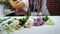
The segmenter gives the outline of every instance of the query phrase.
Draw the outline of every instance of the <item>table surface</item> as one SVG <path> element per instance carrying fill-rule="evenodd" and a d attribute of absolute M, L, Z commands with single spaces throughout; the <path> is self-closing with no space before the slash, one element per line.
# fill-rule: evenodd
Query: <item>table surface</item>
<path fill-rule="evenodd" d="M 15 31 L 10 33 L 13 34 L 60 34 L 60 16 L 49 16 L 49 18 L 50 18 L 54 21 L 55 25 L 51 26 L 53 25 L 49 25 L 37 26 L 38 27 L 33 26 L 30 28 L 22 28 L 19 30 L 13 30 Z M 7 33 L 2 33 L 5 34 Z"/>

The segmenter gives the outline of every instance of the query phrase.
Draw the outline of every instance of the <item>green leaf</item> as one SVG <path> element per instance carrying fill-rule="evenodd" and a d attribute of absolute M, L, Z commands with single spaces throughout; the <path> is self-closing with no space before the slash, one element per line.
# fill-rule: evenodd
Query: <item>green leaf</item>
<path fill-rule="evenodd" d="M 11 17 L 4 19 L 0 21 L 1 24 L 2 22 L 7 20 L 11 18 Z"/>
<path fill-rule="evenodd" d="M 25 18 L 20 19 L 19 18 L 20 24 L 22 27 L 29 18 L 29 16 L 25 16 Z"/>
<path fill-rule="evenodd" d="M 46 22 L 49 18 L 47 14 L 46 16 L 45 16 L 41 19 L 44 19 L 42 20 Z"/>
<path fill-rule="evenodd" d="M 13 21 L 9 21 L 6 23 L 10 25 L 12 22 Z"/>

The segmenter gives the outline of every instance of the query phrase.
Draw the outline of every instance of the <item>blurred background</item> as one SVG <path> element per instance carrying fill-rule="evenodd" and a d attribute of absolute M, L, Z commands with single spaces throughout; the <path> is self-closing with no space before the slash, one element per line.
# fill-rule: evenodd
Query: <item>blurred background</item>
<path fill-rule="evenodd" d="M 33 16 L 37 16 L 41 15 L 39 16 L 43 15 L 41 16 L 48 14 L 50 17 L 50 15 L 53 16 L 60 16 L 60 0 L 26 0 L 29 2 L 28 7 L 29 5 L 29 10 L 28 8 L 27 12 L 22 10 L 20 10 L 17 12 L 16 13 L 18 13 L 17 17 L 18 16 L 27 16 L 25 15 Z M 15 13 L 16 9 L 12 7 L 8 0 L 1 0 L 3 1 L 0 0 L 0 16 L 16 16 L 16 14 Z M 16 1 L 18 0 L 13 0 Z"/>

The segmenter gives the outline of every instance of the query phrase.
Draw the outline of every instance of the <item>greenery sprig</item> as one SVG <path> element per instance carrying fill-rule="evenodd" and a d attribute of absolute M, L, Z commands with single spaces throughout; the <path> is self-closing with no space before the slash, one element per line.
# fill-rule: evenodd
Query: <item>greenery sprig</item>
<path fill-rule="evenodd" d="M 46 16 L 45 16 L 41 19 L 44 19 L 42 20 L 46 22 L 49 18 L 47 14 Z"/>
<path fill-rule="evenodd" d="M 11 18 L 11 17 L 1 20 L 0 18 L 0 23 L 2 23 L 2 22 L 7 20 Z"/>
<path fill-rule="evenodd" d="M 20 23 L 19 23 L 22 27 L 25 23 L 29 18 L 29 16 L 24 17 L 26 18 L 19 19 Z"/>

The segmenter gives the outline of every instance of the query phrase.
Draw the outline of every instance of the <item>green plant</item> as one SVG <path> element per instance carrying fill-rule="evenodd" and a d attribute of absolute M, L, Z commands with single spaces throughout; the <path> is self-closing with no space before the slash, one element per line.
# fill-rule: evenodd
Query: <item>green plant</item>
<path fill-rule="evenodd" d="M 4 8 L 9 8 L 10 3 L 9 2 L 8 0 L 4 1 L 0 0 L 0 4 L 2 5 L 2 4 L 6 7 Z"/>
<path fill-rule="evenodd" d="M 12 22 L 13 21 L 9 21 L 6 23 L 10 25 Z"/>
<path fill-rule="evenodd" d="M 22 27 L 29 18 L 29 16 L 24 17 L 26 18 L 19 19 L 20 23 L 20 24 Z"/>
<path fill-rule="evenodd" d="M 47 14 L 46 16 L 45 16 L 41 19 L 44 19 L 42 20 L 46 22 L 49 18 Z"/>
<path fill-rule="evenodd" d="M 2 22 L 7 20 L 11 18 L 10 16 L 9 18 L 3 19 L 1 20 L 0 18 L 0 23 L 2 23 Z"/>

